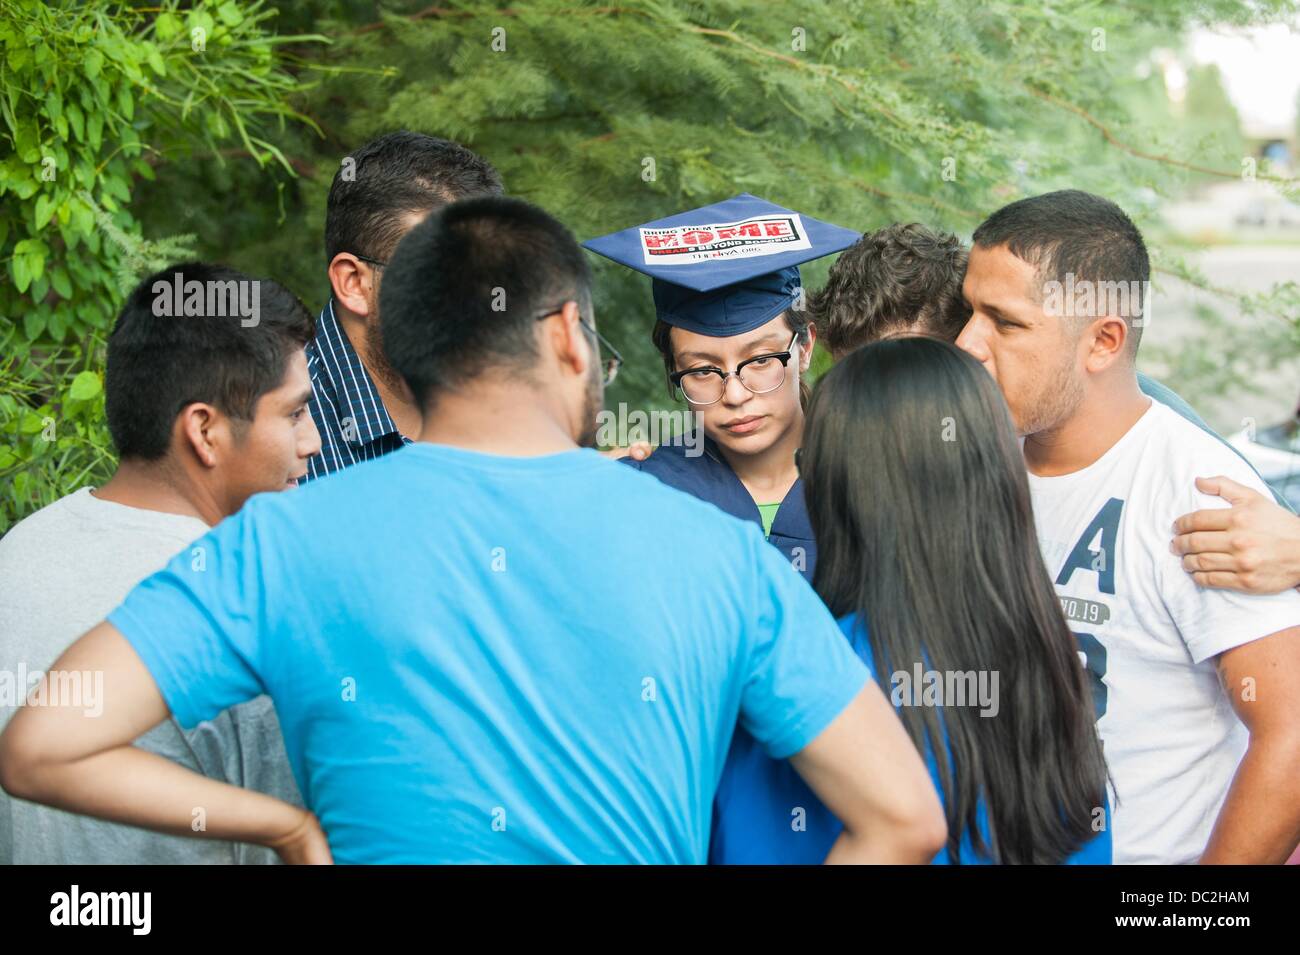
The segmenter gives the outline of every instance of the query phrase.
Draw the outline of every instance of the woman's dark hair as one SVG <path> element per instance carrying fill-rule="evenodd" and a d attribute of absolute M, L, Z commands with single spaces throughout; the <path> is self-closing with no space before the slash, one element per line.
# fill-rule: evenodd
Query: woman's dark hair
<path fill-rule="evenodd" d="M 901 706 L 899 714 L 919 751 L 936 753 L 954 861 L 965 836 L 976 851 L 1000 863 L 1060 863 L 1093 836 L 1094 811 L 1103 806 L 1106 772 L 1089 688 L 1054 588 L 1040 556 L 1025 470 L 1007 407 L 995 383 L 978 362 L 947 342 L 921 337 L 880 341 L 852 353 L 822 378 L 809 409 L 801 461 L 807 503 L 819 553 L 813 585 L 836 617 L 855 613 L 865 622 L 879 684 L 891 696 L 891 673 L 922 671 L 998 673 L 997 714 L 984 717 L 977 706 Z M 986 808 L 990 841 L 985 844 L 976 819 L 981 798 Z"/>
<path fill-rule="evenodd" d="M 666 380 L 670 397 L 676 398 L 676 389 L 671 380 L 671 376 L 676 370 L 671 341 L 672 326 L 660 319 L 656 319 L 652 332 L 652 342 L 660 353 L 665 367 Z M 798 344 L 802 347 L 807 347 L 810 337 L 808 331 L 811 320 L 808 310 L 792 308 L 782 312 L 791 333 L 798 333 Z M 801 404 L 806 410 L 811 394 L 810 388 L 803 379 L 799 382 Z"/>

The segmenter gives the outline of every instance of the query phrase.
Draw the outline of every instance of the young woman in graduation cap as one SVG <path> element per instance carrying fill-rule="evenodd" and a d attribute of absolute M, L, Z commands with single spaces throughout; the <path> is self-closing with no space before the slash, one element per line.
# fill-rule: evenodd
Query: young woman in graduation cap
<path fill-rule="evenodd" d="M 760 524 L 766 536 L 810 582 L 817 554 L 794 458 L 802 442 L 806 391 L 801 379 L 810 364 L 816 333 L 805 311 L 798 265 L 851 246 L 859 237 L 857 232 L 824 223 L 744 193 L 728 200 L 585 242 L 590 250 L 651 276 L 657 320 L 651 337 L 663 357 L 671 388 L 698 416 L 704 432 L 703 454 L 699 442 L 666 443 L 641 462 L 631 457 L 622 460 L 676 488 L 710 502 L 734 516 Z"/>

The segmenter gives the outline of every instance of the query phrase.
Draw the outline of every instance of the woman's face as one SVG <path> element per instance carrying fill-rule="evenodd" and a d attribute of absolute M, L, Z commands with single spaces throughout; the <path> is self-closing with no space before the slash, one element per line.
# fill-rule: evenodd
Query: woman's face
<path fill-rule="evenodd" d="M 762 394 L 752 394 L 734 374 L 728 378 L 721 397 L 711 404 L 701 405 L 688 402 L 690 409 L 700 414 L 707 435 L 733 453 L 748 455 L 759 454 L 770 448 L 793 427 L 801 425 L 803 417 L 799 387 L 800 376 L 808 368 L 815 340 L 815 329 L 809 325 L 806 345 L 791 342 L 793 334 L 783 312 L 763 325 L 744 334 L 722 338 L 708 336 L 676 328 L 672 328 L 671 337 L 676 371 L 714 367 L 732 373 L 742 361 L 764 355 L 789 350 L 791 356 L 785 367 L 784 379 L 778 389 Z M 771 373 L 773 363 L 755 363 L 744 370 L 746 381 L 754 382 Z M 712 376 L 711 384 L 716 387 L 718 376 Z"/>

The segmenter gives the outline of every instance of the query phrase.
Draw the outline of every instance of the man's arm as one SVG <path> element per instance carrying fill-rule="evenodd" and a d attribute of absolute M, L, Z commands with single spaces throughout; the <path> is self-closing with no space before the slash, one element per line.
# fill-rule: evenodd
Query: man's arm
<path fill-rule="evenodd" d="M 812 742 L 790 758 L 793 766 L 821 800 L 845 826 L 825 861 L 829 863 L 928 863 L 947 841 L 947 828 L 942 807 L 926 767 L 896 713 L 874 682 L 868 682 L 847 707 Z"/>
<path fill-rule="evenodd" d="M 1292 514 L 1263 495 L 1226 477 L 1197 478 L 1197 488 L 1205 493 L 1218 495 L 1231 503 L 1233 507 L 1199 510 L 1177 518 L 1171 550 L 1182 557 L 1183 566 L 1199 586 L 1234 590 L 1255 594 L 1278 593 L 1300 585 L 1300 516 Z"/>
<path fill-rule="evenodd" d="M 156 683 L 131 645 L 114 626 L 102 622 L 73 644 L 46 674 L 36 692 L 45 694 L 43 703 L 21 707 L 0 737 L 0 785 L 12 796 L 103 819 L 174 834 L 257 843 L 275 848 L 286 862 L 331 862 L 327 842 L 313 815 L 277 799 L 204 777 L 163 757 L 134 747 L 132 742 L 169 715 Z M 58 700 L 50 685 L 51 674 L 82 672 L 82 686 L 96 685 L 97 675 L 102 674 L 103 700 Z M 196 810 L 202 810 L 204 828 L 195 832 Z"/>
<path fill-rule="evenodd" d="M 1251 734 L 1248 750 L 1237 770 L 1203 856 L 1201 863 L 1283 863 L 1300 842 L 1300 627 L 1292 627 L 1222 653 L 1218 659 L 1219 674 L 1235 710 Z"/>

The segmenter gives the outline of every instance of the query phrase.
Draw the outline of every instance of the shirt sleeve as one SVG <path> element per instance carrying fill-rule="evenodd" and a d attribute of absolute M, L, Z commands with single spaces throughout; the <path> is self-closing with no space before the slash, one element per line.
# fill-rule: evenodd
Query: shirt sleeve
<path fill-rule="evenodd" d="M 750 546 L 756 550 L 757 582 L 747 674 L 741 701 L 741 724 L 774 759 L 785 759 L 806 747 L 844 710 L 871 677 L 825 606 L 801 575 L 793 569 L 776 548 L 765 542 L 755 527 L 747 530 Z"/>
<path fill-rule="evenodd" d="M 1156 542 L 1161 579 L 1160 592 L 1167 608 L 1186 644 L 1194 662 L 1198 664 L 1226 651 L 1300 624 L 1300 593 L 1293 589 L 1275 595 L 1259 596 L 1199 586 L 1182 566 L 1180 558 L 1169 551 L 1173 519 L 1192 510 L 1223 508 L 1231 506 L 1222 498 L 1201 493 L 1193 487 L 1162 531 L 1167 531 L 1166 539 Z M 1226 455 L 1211 470 L 1199 467 L 1197 473 L 1221 473 L 1240 483 L 1267 495 L 1269 489 L 1250 469 L 1232 462 Z"/>
<path fill-rule="evenodd" d="M 239 512 L 182 550 L 164 569 L 141 582 L 109 616 L 107 621 L 123 634 L 150 671 L 175 719 L 188 731 L 226 709 L 266 692 L 259 671 L 258 638 L 263 595 L 255 501 L 251 501 Z"/>

